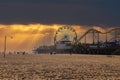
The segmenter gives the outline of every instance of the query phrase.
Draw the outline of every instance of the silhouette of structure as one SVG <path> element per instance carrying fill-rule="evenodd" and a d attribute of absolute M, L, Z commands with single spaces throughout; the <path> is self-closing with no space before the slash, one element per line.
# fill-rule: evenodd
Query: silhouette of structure
<path fill-rule="evenodd" d="M 75 30 L 70 26 L 63 26 L 61 27 L 56 31 L 54 39 L 55 52 L 60 53 L 68 53 L 72 52 L 73 46 L 77 39 L 77 34 Z"/>
<path fill-rule="evenodd" d="M 102 33 L 102 32 L 95 29 L 90 29 L 87 31 L 76 41 L 74 47 L 75 45 L 74 50 L 75 53 L 84 54 L 116 54 L 115 51 L 118 52 L 120 47 L 120 28 L 115 28 L 108 31 L 109 32 Z M 86 43 L 86 38 L 88 37 L 85 37 L 89 34 L 91 34 L 92 32 L 92 43 L 90 44 L 91 43 Z M 105 35 L 106 35 L 106 39 L 105 42 L 100 42 L 100 34 Z M 108 34 L 111 34 L 112 36 L 113 37 L 109 39 L 108 36 Z M 81 40 L 84 39 L 84 43 L 81 43 Z M 96 34 L 97 36 L 98 37 L 95 36 Z M 97 40 L 96 42 L 94 41 Z"/>
<path fill-rule="evenodd" d="M 51 52 L 49 51 L 54 51 L 58 53 L 69 53 L 73 52 L 71 53 L 84 54 L 119 54 L 120 56 L 120 28 L 114 28 L 106 32 L 102 32 L 98 30 L 94 29 L 90 29 L 85 32 L 82 36 L 77 39 L 77 34 L 75 30 L 70 26 L 63 26 L 61 27 L 56 31 L 54 39 L 54 45 L 53 47 L 46 50 L 44 51 Z M 90 33 L 92 36 L 92 43 L 87 42 L 88 36 Z M 100 35 L 105 35 L 105 41 L 102 42 L 100 41 L 101 37 Z M 43 51 L 43 49 L 41 49 L 40 47 L 34 50 L 35 51 L 38 53 Z M 111 37 L 107 36 L 110 35 L 111 35 Z M 81 41 L 84 40 L 83 42 Z"/>
<path fill-rule="evenodd" d="M 34 49 L 33 52 L 36 54 L 45 53 L 43 54 L 49 53 L 54 51 L 54 46 L 47 46 L 43 45 L 45 46 L 40 46 Z"/>

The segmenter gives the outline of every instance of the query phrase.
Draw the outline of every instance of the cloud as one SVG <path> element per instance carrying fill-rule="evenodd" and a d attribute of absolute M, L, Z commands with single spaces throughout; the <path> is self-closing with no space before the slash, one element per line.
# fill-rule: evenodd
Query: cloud
<path fill-rule="evenodd" d="M 81 25 L 96 25 L 101 26 L 99 25 L 116 26 L 120 26 L 119 22 L 120 20 L 120 15 L 119 17 L 120 12 L 119 8 L 120 8 L 119 2 L 120 2 L 119 0 L 114 0 L 116 1 L 110 0 L 43 0 L 45 1 L 37 0 L 18 0 L 14 0 L 10 1 L 6 0 L 7 1 L 0 1 L 0 22 L 2 24 L 12 24 L 16 23 L 23 24 L 40 23 L 47 24 L 64 24 Z"/>
<path fill-rule="evenodd" d="M 0 38 L 0 49 L 3 50 L 4 44 L 4 36 L 7 35 L 7 44 L 8 50 L 13 50 L 11 51 L 18 50 L 32 50 L 32 48 L 38 45 L 46 45 L 53 44 L 53 39 L 55 30 L 58 28 L 56 24 L 52 25 L 35 24 L 30 24 L 26 25 L 20 24 L 12 24 L 10 25 L 0 25 L 0 35 L 1 33 Z M 11 41 L 10 36 L 13 36 L 13 38 Z"/>
<path fill-rule="evenodd" d="M 58 28 L 62 26 L 62 23 L 61 25 L 59 24 L 50 24 L 52 25 L 45 24 L 47 25 L 43 24 L 25 24 L 27 25 L 23 24 L 12 24 L 10 25 L 0 24 L 0 51 L 3 51 L 4 45 L 4 38 L 6 34 L 7 36 L 7 51 L 30 51 L 34 48 L 33 47 L 44 45 L 52 45 L 54 44 L 54 40 L 55 32 L 56 32 Z M 76 30 L 78 37 L 78 38 L 84 34 L 87 30 L 91 28 L 91 27 L 79 25 L 72 25 L 72 27 Z M 92 26 L 92 28 L 94 28 L 103 32 L 104 32 L 110 28 L 106 28 L 99 26 Z M 86 37 L 88 38 L 87 41 L 88 42 L 92 41 L 92 37 L 90 34 Z M 101 40 L 105 40 L 105 35 L 101 35 Z M 13 39 L 9 38 L 12 36 L 13 36 Z M 84 40 L 85 39 L 81 40 L 84 41 Z M 111 28 L 113 28 L 112 26 Z"/>

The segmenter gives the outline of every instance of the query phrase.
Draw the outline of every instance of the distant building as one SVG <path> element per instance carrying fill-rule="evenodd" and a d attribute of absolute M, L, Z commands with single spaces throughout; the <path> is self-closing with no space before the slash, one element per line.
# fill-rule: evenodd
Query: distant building
<path fill-rule="evenodd" d="M 64 38 L 63 38 L 55 44 L 56 51 L 58 52 L 67 53 L 65 52 L 70 52 L 73 47 L 72 43 L 73 42 L 69 40 L 68 36 L 64 36 Z"/>
<path fill-rule="evenodd" d="M 44 53 L 50 53 L 52 50 L 53 52 L 54 46 L 39 46 L 39 47 L 33 50 L 33 52 L 37 54 Z"/>

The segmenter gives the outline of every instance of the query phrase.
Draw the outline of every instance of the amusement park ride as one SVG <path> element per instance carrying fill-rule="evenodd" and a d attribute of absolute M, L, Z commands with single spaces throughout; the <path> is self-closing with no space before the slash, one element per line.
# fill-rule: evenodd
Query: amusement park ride
<path fill-rule="evenodd" d="M 119 54 L 120 56 L 120 28 L 116 28 L 112 29 L 107 32 L 104 32 L 104 33 L 95 29 L 90 29 L 84 33 L 81 37 L 77 38 L 77 34 L 75 30 L 70 26 L 63 26 L 59 28 L 56 32 L 54 38 L 54 46 L 47 51 L 53 51 L 57 53 L 69 53 L 84 54 Z M 92 36 L 92 43 L 87 43 L 87 37 L 90 33 Z M 101 42 L 100 39 L 101 39 L 100 35 L 105 35 L 105 41 Z M 40 49 L 38 48 L 35 50 L 33 50 L 39 53 L 40 51 Z M 108 37 L 109 33 L 110 34 L 114 37 L 108 38 Z M 84 40 L 84 42 L 81 41 Z"/>
<path fill-rule="evenodd" d="M 86 54 L 120 54 L 120 28 L 116 28 L 109 30 L 109 31 L 104 33 L 95 29 L 90 29 L 83 34 L 75 43 L 74 45 L 75 45 L 74 51 L 77 53 Z M 93 41 L 92 39 L 93 42 L 91 44 L 87 43 L 86 42 L 86 37 L 89 33 L 90 35 L 92 32 L 92 37 Z M 105 35 L 106 36 L 105 39 L 107 39 L 103 42 L 100 42 L 100 35 Z M 108 40 L 108 34 L 111 34 L 113 37 Z M 81 41 L 84 37 L 84 43 L 81 43 Z M 95 36 L 97 33 L 97 37 Z M 97 40 L 97 42 L 94 41 Z"/>
<path fill-rule="evenodd" d="M 76 42 L 77 38 L 77 34 L 74 29 L 70 26 L 63 26 L 61 27 L 56 31 L 54 39 L 54 44 L 56 52 L 64 53 L 69 52 L 71 52 L 72 49 L 75 42 Z"/>

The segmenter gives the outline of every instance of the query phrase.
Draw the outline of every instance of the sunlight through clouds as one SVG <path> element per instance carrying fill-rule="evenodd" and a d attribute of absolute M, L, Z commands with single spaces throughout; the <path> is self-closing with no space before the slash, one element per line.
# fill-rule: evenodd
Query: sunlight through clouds
<path fill-rule="evenodd" d="M 33 47 L 41 45 L 53 45 L 54 43 L 54 37 L 55 33 L 59 27 L 63 26 L 64 25 L 56 24 L 47 25 L 43 24 L 25 24 L 27 25 L 23 24 L 9 24 L 11 25 L 0 24 L 0 46 L 1 44 L 0 49 L 0 51 L 3 51 L 4 41 L 4 36 L 7 35 L 7 50 L 13 51 L 17 50 L 22 51 L 20 50 L 24 51 L 22 50 L 26 51 L 30 51 L 34 48 Z M 85 32 L 92 27 L 78 25 L 72 25 L 72 27 L 76 30 L 78 37 L 78 38 Z M 93 26 L 93 28 L 94 28 L 103 32 L 105 31 L 105 29 L 98 26 Z M 10 35 L 14 36 L 13 37 L 13 39 L 10 39 Z"/>

